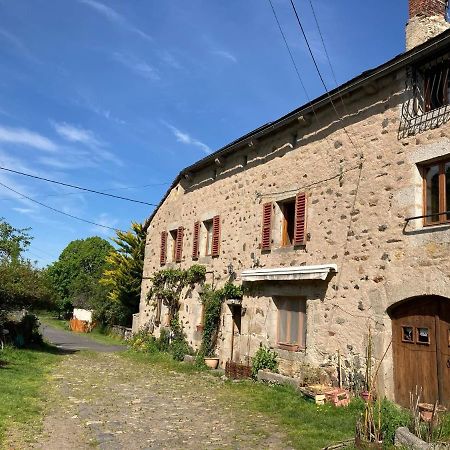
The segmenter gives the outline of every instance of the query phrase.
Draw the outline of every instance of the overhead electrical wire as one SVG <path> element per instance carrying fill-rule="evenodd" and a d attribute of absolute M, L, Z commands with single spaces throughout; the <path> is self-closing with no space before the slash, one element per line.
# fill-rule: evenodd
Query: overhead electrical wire
<path fill-rule="evenodd" d="M 120 229 L 101 224 L 70 214 L 38 201 L 20 192 L 1 182 L 0 181 L 0 185 L 14 193 L 26 199 L 43 207 L 65 216 L 93 225 L 107 229 L 117 232 L 118 231 L 122 231 Z"/>
<path fill-rule="evenodd" d="M 315 67 L 323 86 L 324 86 L 326 93 L 335 112 L 339 120 L 342 121 L 342 118 L 339 113 L 332 99 L 321 72 L 313 52 L 305 31 L 296 8 L 293 0 L 290 0 L 291 5 L 295 15 L 302 34 L 306 43 L 308 50 L 313 61 Z M 342 124 L 342 127 L 348 138 L 350 142 L 357 151 L 358 149 L 347 129 Z"/>
<path fill-rule="evenodd" d="M 127 201 L 156 207 L 158 205 L 147 202 L 126 197 L 116 195 L 96 190 L 75 185 L 54 180 L 42 177 L 19 171 L 0 166 L 0 170 L 2 170 L 24 176 L 59 185 L 76 189 L 83 191 L 114 198 Z"/>

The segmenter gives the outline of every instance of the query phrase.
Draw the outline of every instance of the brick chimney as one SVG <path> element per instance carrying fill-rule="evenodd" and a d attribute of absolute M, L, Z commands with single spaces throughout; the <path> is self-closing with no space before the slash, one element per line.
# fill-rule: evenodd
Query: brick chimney
<path fill-rule="evenodd" d="M 437 35 L 450 28 L 450 24 L 446 21 L 446 16 L 448 4 L 448 0 L 409 0 L 409 20 L 406 29 L 406 49 L 409 50 L 425 42 L 429 39 Z"/>

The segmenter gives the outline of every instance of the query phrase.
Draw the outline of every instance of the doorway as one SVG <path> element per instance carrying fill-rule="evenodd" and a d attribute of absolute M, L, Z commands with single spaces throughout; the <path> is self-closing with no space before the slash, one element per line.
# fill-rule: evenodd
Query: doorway
<path fill-rule="evenodd" d="M 242 313 L 242 304 L 233 304 L 229 305 L 232 315 L 232 331 L 231 354 L 231 361 L 236 362 L 240 362 L 240 356 L 241 358 L 240 352 L 241 331 Z"/>
<path fill-rule="evenodd" d="M 450 300 L 444 297 L 432 296 L 423 296 L 410 299 L 390 309 L 390 315 L 392 319 L 392 336 L 395 396 L 396 402 L 405 407 L 409 407 L 410 399 L 410 392 L 415 392 L 416 386 L 422 390 L 421 402 L 432 403 L 438 402 L 446 407 L 450 407 Z"/>

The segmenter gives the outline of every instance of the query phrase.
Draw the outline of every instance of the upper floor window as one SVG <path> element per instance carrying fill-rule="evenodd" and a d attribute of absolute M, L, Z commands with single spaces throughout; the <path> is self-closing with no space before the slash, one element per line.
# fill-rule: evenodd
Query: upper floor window
<path fill-rule="evenodd" d="M 447 62 L 430 68 L 425 70 L 423 74 L 424 84 L 424 111 L 427 112 L 445 106 L 449 104 L 450 83 L 449 70 L 449 62 Z"/>
<path fill-rule="evenodd" d="M 213 231 L 213 219 L 203 222 L 203 227 L 205 231 L 205 256 L 211 256 L 212 252 Z"/>
<path fill-rule="evenodd" d="M 281 233 L 281 246 L 290 246 L 294 244 L 295 218 L 295 198 L 290 200 L 280 203 L 280 209 L 282 214 Z"/>
<path fill-rule="evenodd" d="M 306 244 L 306 220 L 307 196 L 305 192 L 300 192 L 293 198 L 276 203 L 268 202 L 263 204 L 262 219 L 262 225 L 261 248 L 264 251 L 269 251 L 274 243 L 280 247 L 297 246 L 302 246 Z"/>
<path fill-rule="evenodd" d="M 424 213 L 425 217 L 424 222 L 425 225 L 431 225 L 450 222 L 450 161 L 443 161 L 423 166 L 422 168 L 424 187 Z"/>

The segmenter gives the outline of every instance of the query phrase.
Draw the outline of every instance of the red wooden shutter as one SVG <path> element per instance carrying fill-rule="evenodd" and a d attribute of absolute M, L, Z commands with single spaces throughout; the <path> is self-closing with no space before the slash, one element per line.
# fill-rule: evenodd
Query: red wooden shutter
<path fill-rule="evenodd" d="M 165 265 L 166 264 L 167 256 L 167 232 L 165 231 L 164 230 L 161 234 L 161 239 L 160 258 L 160 263 L 161 265 Z"/>
<path fill-rule="evenodd" d="M 194 223 L 193 240 L 192 255 L 192 259 L 196 260 L 199 256 L 199 240 L 200 226 L 200 222 L 196 222 Z"/>
<path fill-rule="evenodd" d="M 215 257 L 219 256 L 220 252 L 220 220 L 220 216 L 218 215 L 213 217 L 213 221 L 212 240 L 212 251 L 211 253 L 213 257 Z"/>
<path fill-rule="evenodd" d="M 183 242 L 184 232 L 184 227 L 180 227 L 177 229 L 177 233 L 175 245 L 176 246 L 175 251 L 175 262 L 179 263 L 182 259 Z"/>
<path fill-rule="evenodd" d="M 296 197 L 295 206 L 295 215 L 294 244 L 295 246 L 302 245 L 306 245 L 306 206 L 307 200 L 306 193 L 298 193 Z"/>
<path fill-rule="evenodd" d="M 262 232 L 261 249 L 264 250 L 270 250 L 271 246 L 271 235 L 272 213 L 272 202 L 263 204 Z"/>

